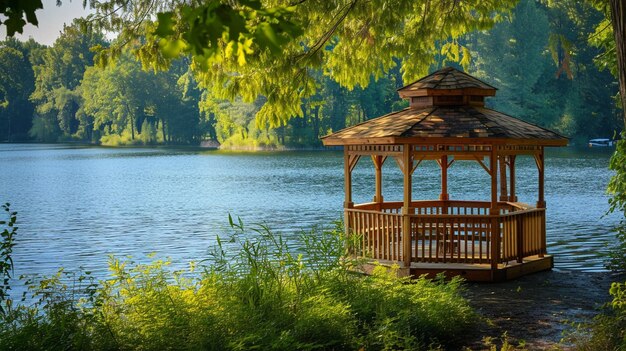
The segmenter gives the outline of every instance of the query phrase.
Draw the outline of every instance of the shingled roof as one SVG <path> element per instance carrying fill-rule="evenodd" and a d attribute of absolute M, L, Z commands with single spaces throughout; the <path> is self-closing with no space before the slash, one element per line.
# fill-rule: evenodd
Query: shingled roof
<path fill-rule="evenodd" d="M 471 90 L 471 95 L 476 95 L 491 96 L 495 95 L 496 88 L 470 75 L 451 67 L 446 67 L 397 90 L 401 97 L 418 96 L 437 95 L 444 91 L 457 90 L 466 91 Z"/>
<path fill-rule="evenodd" d="M 549 130 L 494 110 L 484 107 L 483 96 L 495 95 L 496 88 L 456 69 L 448 67 L 436 72 L 398 90 L 401 97 L 415 101 L 415 99 L 428 99 L 426 105 L 412 104 L 409 108 L 382 116 L 344 129 L 322 138 L 323 145 L 392 144 L 417 143 L 483 143 L 516 145 L 523 144 L 546 146 L 565 146 L 568 142 L 567 138 Z"/>
<path fill-rule="evenodd" d="M 473 106 L 436 106 L 417 110 L 409 108 L 382 116 L 342 130 L 322 138 L 325 145 L 336 145 L 357 144 L 366 142 L 370 144 L 400 144 L 414 140 L 453 139 L 458 142 L 460 138 L 480 139 L 512 144 L 520 143 L 525 144 L 529 142 L 539 145 L 567 145 L 567 138 L 544 128 L 523 121 L 491 109 Z"/>

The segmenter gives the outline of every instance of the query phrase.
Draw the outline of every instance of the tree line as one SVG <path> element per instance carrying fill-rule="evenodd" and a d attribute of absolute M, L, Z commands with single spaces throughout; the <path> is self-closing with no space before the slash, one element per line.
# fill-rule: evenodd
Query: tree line
<path fill-rule="evenodd" d="M 240 148 L 320 147 L 319 136 L 408 106 L 397 96 L 396 89 L 406 84 L 402 58 L 395 58 L 384 71 L 370 75 L 369 81 L 354 83 L 353 87 L 319 69 L 310 68 L 307 74 L 312 92 L 299 97 L 300 113 L 287 110 L 278 123 L 262 123 L 257 116 L 273 97 L 269 94 L 253 97 L 226 97 L 207 88 L 206 77 L 199 77 L 190 58 L 183 56 L 175 59 L 163 70 L 144 65 L 137 59 L 141 42 L 128 46 L 106 67 L 99 66 L 92 48 L 114 46 L 117 39 L 108 41 L 100 31 L 86 29 L 78 20 L 66 27 L 52 46 L 41 45 L 32 40 L 24 42 L 9 38 L 0 44 L 0 141 L 76 142 L 108 145 L 163 144 L 184 144 L 197 145 L 204 140 L 215 140 L 225 147 Z M 585 3 L 576 2 L 551 6 L 531 0 L 524 0 L 489 30 L 473 31 L 450 42 L 436 42 L 436 56 L 428 66 L 432 70 L 448 65 L 456 65 L 499 88 L 496 96 L 487 100 L 490 107 L 545 127 L 551 128 L 581 143 L 590 137 L 610 137 L 620 129 L 621 117 L 615 103 L 618 86 L 613 76 L 597 64 L 602 50 L 593 41 L 593 33 L 605 17 Z"/>

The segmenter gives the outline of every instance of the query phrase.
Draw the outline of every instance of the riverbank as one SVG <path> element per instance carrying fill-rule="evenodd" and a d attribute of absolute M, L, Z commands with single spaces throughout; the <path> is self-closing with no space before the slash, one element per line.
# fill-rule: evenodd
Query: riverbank
<path fill-rule="evenodd" d="M 559 349 L 568 350 L 573 346 L 566 342 L 560 343 L 565 333 L 573 331 L 573 324 L 589 321 L 597 314 L 604 303 L 611 301 L 608 291 L 612 281 L 624 281 L 626 277 L 607 272 L 597 273 L 553 270 L 525 276 L 517 280 L 496 284 L 468 283 L 464 294 L 472 306 L 484 319 L 476 335 L 468 336 L 468 346 L 473 350 L 484 350 L 483 336 L 499 337 L 507 333 L 509 342 L 513 345 L 524 344 L 527 350 L 550 350 Z M 498 340 L 495 344 L 501 344 Z"/>

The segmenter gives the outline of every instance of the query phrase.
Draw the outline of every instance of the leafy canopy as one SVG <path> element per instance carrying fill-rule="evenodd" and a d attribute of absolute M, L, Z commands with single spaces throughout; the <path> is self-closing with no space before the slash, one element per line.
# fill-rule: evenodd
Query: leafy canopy
<path fill-rule="evenodd" d="M 450 0 L 439 1 L 425 0 L 408 1 L 398 0 L 308 0 L 295 2 L 283 0 L 197 1 L 177 1 L 137 0 L 91 1 L 96 12 L 89 20 L 98 27 L 119 33 L 117 41 L 109 48 L 100 48 L 99 63 L 104 64 L 121 53 L 121 48 L 131 43 L 137 44 L 135 52 L 145 68 L 166 69 L 173 58 L 190 55 L 192 69 L 202 87 L 208 89 L 213 96 L 232 100 L 240 96 L 245 102 L 253 102 L 260 94 L 267 99 L 256 115 L 258 125 L 283 126 L 290 117 L 302 115 L 301 99 L 312 96 L 317 89 L 313 70 L 318 69 L 345 88 L 366 87 L 373 76 L 376 80 L 400 61 L 404 81 L 414 79 L 426 72 L 434 57 L 443 53 L 447 59 L 469 64 L 469 52 L 455 41 L 468 31 L 487 29 L 499 19 L 499 13 L 509 12 L 517 1 L 475 0 L 466 1 Z"/>

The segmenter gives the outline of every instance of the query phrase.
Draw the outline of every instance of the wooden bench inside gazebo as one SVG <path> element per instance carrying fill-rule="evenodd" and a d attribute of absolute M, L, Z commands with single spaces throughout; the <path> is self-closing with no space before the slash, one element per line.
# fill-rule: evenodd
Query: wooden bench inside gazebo
<path fill-rule="evenodd" d="M 400 97 L 409 100 L 409 107 L 344 129 L 321 138 L 325 146 L 343 146 L 345 182 L 345 232 L 359 242 L 353 254 L 384 265 L 398 264 L 400 274 L 416 276 L 443 273 L 449 276 L 460 275 L 472 281 L 499 281 L 553 268 L 553 259 L 546 251 L 546 219 L 544 189 L 544 147 L 567 146 L 567 138 L 548 130 L 485 107 L 484 98 L 495 95 L 496 88 L 449 66 L 398 90 Z M 450 198 L 448 192 L 448 170 L 457 161 L 471 161 L 480 164 L 489 178 L 491 198 L 487 201 L 468 201 Z M 438 199 L 416 200 L 412 197 L 412 176 L 422 161 L 435 160 L 441 168 L 441 192 Z M 533 157 L 536 164 L 538 181 L 536 206 L 519 203 L 516 194 L 516 159 L 520 156 Z M 374 200 L 368 203 L 354 204 L 352 200 L 352 173 L 357 163 L 364 157 L 372 159 L 375 176 Z M 384 201 L 382 194 L 383 163 L 393 158 L 403 174 L 403 201 Z"/>

